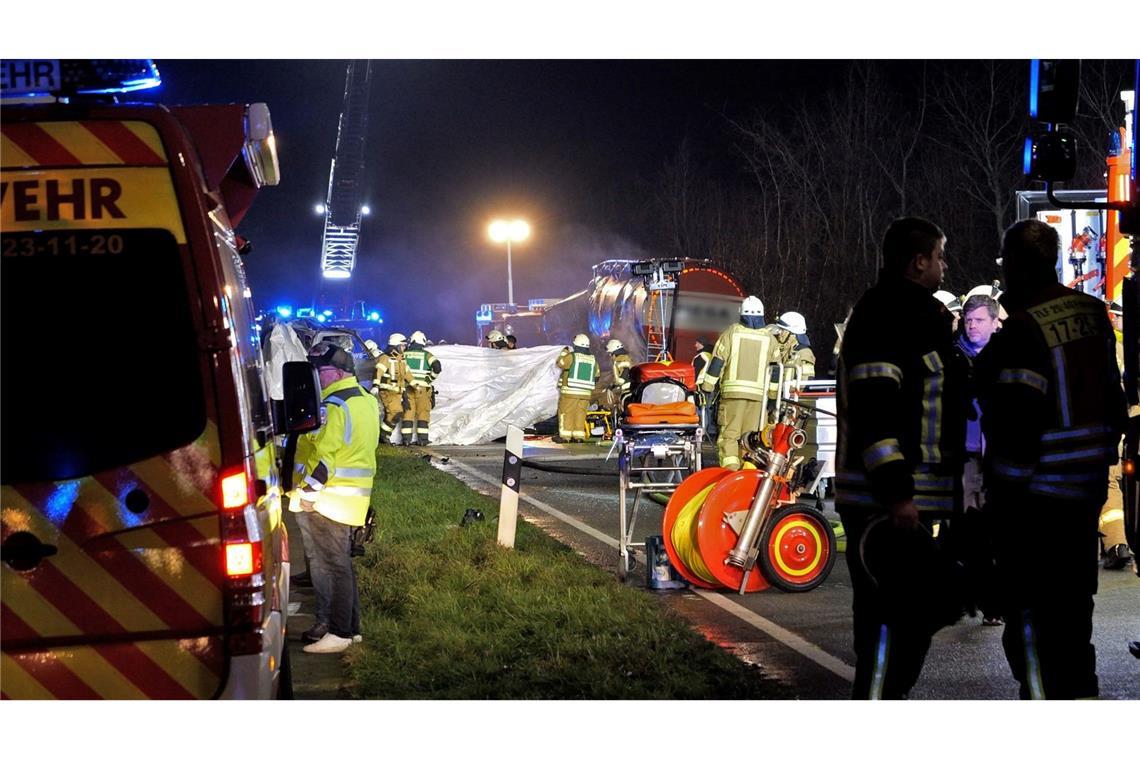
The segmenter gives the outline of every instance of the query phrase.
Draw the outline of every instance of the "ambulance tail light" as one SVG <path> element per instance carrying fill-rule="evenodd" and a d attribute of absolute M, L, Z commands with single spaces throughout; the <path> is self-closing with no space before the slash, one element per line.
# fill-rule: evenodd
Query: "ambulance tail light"
<path fill-rule="evenodd" d="M 244 464 L 223 471 L 219 479 L 219 503 L 221 507 L 221 558 L 223 572 L 225 617 L 227 630 L 227 651 L 231 656 L 261 653 L 263 649 L 262 625 L 269 612 L 263 558 L 262 536 L 255 494 L 252 485 L 255 481 L 253 473 Z"/>

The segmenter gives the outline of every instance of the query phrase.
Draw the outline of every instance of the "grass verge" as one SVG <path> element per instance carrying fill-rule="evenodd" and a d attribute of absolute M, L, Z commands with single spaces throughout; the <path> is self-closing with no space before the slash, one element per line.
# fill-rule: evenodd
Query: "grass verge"
<path fill-rule="evenodd" d="M 377 536 L 357 565 L 365 644 L 348 650 L 349 690 L 358 698 L 525 699 L 702 699 L 789 698 L 780 686 L 700 636 L 644 592 L 622 586 L 614 576 L 586 562 L 562 544 L 520 519 L 514 551 L 497 545 L 497 504 L 412 453 L 382 446 L 373 494 L 377 517 Z M 481 509 L 487 519 L 462 528 L 458 523 L 467 508 Z"/>

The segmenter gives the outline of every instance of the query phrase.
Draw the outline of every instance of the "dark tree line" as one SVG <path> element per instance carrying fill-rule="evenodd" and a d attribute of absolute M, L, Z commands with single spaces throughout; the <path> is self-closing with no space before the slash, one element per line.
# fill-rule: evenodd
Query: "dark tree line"
<path fill-rule="evenodd" d="M 903 215 L 926 216 L 945 229 L 950 266 L 945 287 L 957 294 L 998 277 L 996 258 L 1003 229 L 1016 219 L 1016 191 L 1032 188 L 1022 175 L 1023 143 L 1030 127 L 1027 114 L 1028 65 L 1026 61 L 862 62 L 848 64 L 839 86 L 742 118 L 724 117 L 722 133 L 700 144 L 686 139 L 646 187 L 641 228 L 648 245 L 660 254 L 712 259 L 741 278 L 747 289 L 761 297 L 770 316 L 790 309 L 804 313 L 822 363 L 834 340 L 833 327 L 877 276 L 880 238 L 890 220 Z M 1074 127 L 1080 139 L 1079 173 L 1070 188 L 1103 188 L 1106 138 L 1124 119 L 1118 92 L 1131 84 L 1131 62 L 1085 61 L 1079 115 Z"/>

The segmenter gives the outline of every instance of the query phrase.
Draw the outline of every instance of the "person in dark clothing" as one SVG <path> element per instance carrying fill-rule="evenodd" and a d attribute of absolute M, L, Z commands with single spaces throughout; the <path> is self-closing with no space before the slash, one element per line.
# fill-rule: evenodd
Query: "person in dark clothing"
<path fill-rule="evenodd" d="M 933 633 L 961 617 L 963 607 L 949 560 L 930 535 L 934 520 L 952 517 L 960 508 L 966 372 L 963 358 L 953 349 L 950 327 L 933 295 L 943 279 L 945 236 L 937 226 L 922 218 L 903 218 L 892 222 L 883 239 L 883 266 L 877 283 L 856 303 L 844 332 L 838 370 L 839 442 L 836 504 L 848 539 L 847 559 L 852 578 L 856 669 L 853 698 L 905 698 L 919 676 Z"/>
<path fill-rule="evenodd" d="M 1106 496 L 1109 466 L 1117 459 L 1117 444 L 1124 428 L 1126 409 L 1114 347 L 1115 339 L 1102 301 L 1059 284 L 1055 269 L 1060 247 L 1058 233 L 1045 223 L 1030 219 L 1013 225 L 1005 233 L 1002 245 L 1002 268 L 1007 289 L 1002 299 L 1009 317 L 978 358 L 975 366 L 985 439 L 986 512 L 995 548 L 1002 610 L 1006 623 L 1002 645 L 1022 698 L 1082 698 L 1098 696 L 1094 648 L 1091 642 L 1093 605 L 1098 573 L 1098 515 Z M 1039 561 L 1025 561 L 1026 546 Z"/>

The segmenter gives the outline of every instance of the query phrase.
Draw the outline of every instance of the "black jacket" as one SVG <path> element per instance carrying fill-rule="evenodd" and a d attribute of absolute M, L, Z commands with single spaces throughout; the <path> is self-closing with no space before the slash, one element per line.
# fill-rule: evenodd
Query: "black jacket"
<path fill-rule="evenodd" d="M 836 506 L 882 508 L 912 498 L 920 512 L 945 516 L 960 510 L 967 396 L 967 367 L 964 357 L 953 348 L 950 328 L 931 292 L 906 279 L 881 273 L 879 280 L 856 304 L 844 334 L 837 378 L 839 429 Z"/>

